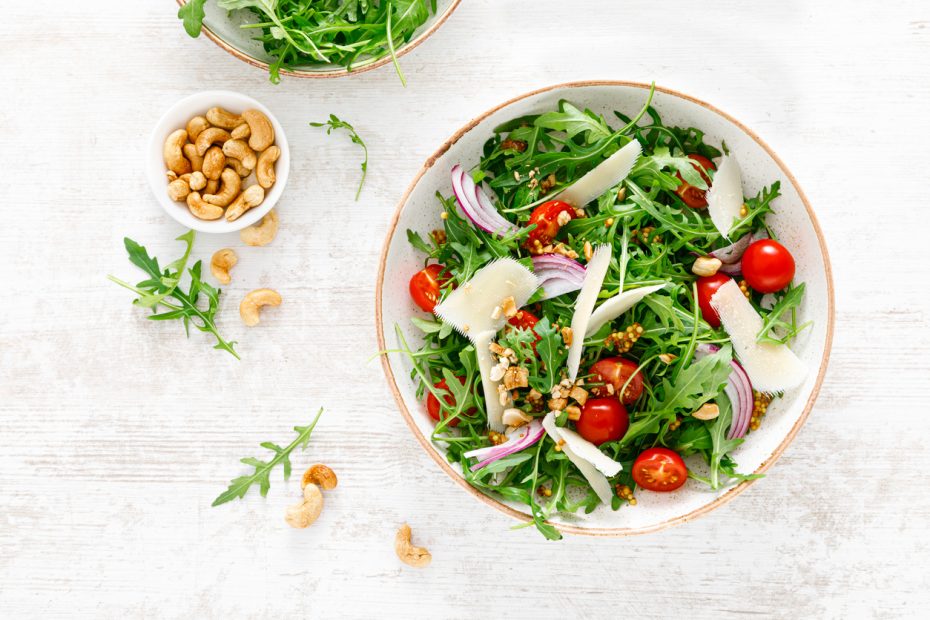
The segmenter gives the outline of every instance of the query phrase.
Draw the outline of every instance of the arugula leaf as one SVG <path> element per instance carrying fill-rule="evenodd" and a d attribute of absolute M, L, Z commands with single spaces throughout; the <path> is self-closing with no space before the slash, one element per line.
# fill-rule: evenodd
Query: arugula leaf
<path fill-rule="evenodd" d="M 199 37 L 201 33 L 205 15 L 204 6 L 207 0 L 187 0 L 187 2 L 179 8 L 177 15 L 178 18 L 183 20 L 183 26 L 189 36 L 195 38 Z"/>
<path fill-rule="evenodd" d="M 540 381 L 534 386 L 539 391 L 545 394 L 550 392 L 554 386 L 560 379 L 559 373 L 564 366 L 567 356 L 567 348 L 562 339 L 560 332 L 551 325 L 548 318 L 544 317 L 533 327 L 533 331 L 540 339 L 536 344 L 536 350 L 541 361 L 545 368 L 544 373 L 540 375 Z"/>
<path fill-rule="evenodd" d="M 542 128 L 563 131 L 571 138 L 584 133 L 586 143 L 591 144 L 600 139 L 609 137 L 612 133 L 602 117 L 588 110 L 583 112 L 566 100 L 561 100 L 559 104 L 559 112 L 546 112 L 535 119 L 535 125 Z"/>
<path fill-rule="evenodd" d="M 362 173 L 357 192 L 354 199 L 358 201 L 367 173 L 368 159 L 368 152 L 367 147 L 352 125 L 347 122 L 343 121 L 333 114 L 330 114 L 329 120 L 322 122 L 309 122 L 310 126 L 315 127 L 327 127 L 326 131 L 327 135 L 331 135 L 332 131 L 339 129 L 346 129 L 349 133 L 352 142 L 361 146 L 364 153 L 364 157 L 361 166 Z"/>
<path fill-rule="evenodd" d="M 291 466 L 290 456 L 294 449 L 298 447 L 305 451 L 311 434 L 324 409 L 320 408 L 314 420 L 307 427 L 295 426 L 294 430 L 298 435 L 287 447 L 283 448 L 271 442 L 262 442 L 260 446 L 274 452 L 274 456 L 267 462 L 251 457 L 241 459 L 242 463 L 252 466 L 255 471 L 251 474 L 238 477 L 232 480 L 227 490 L 218 496 L 210 506 L 214 507 L 238 498 L 243 498 L 254 483 L 258 483 L 261 496 L 265 497 L 270 487 L 270 473 L 279 462 L 283 467 L 284 479 L 288 481 L 291 471 Z"/>
<path fill-rule="evenodd" d="M 126 237 L 124 242 L 130 261 L 145 272 L 149 277 L 134 286 L 111 275 L 107 278 L 138 295 L 133 304 L 156 310 L 160 305 L 168 311 L 149 315 L 149 320 L 181 320 L 187 336 L 191 324 L 200 331 L 212 334 L 216 340 L 215 349 L 224 350 L 240 359 L 234 348 L 236 341 L 226 341 L 219 334 L 215 322 L 215 317 L 219 307 L 220 290 L 202 280 L 200 260 L 187 270 L 190 277 L 189 291 L 185 292 L 178 287 L 191 252 L 195 238 L 195 232 L 191 230 L 176 239 L 187 243 L 184 254 L 161 270 L 157 258 L 150 256 L 145 247 Z M 207 298 L 207 307 L 202 310 L 198 304 L 201 293 Z M 165 300 L 172 299 L 174 303 Z"/>
<path fill-rule="evenodd" d="M 725 344 L 720 350 L 697 361 L 682 370 L 673 384 L 669 379 L 664 379 L 660 388 L 663 395 L 657 402 L 657 408 L 671 410 L 685 410 L 690 413 L 717 396 L 726 382 L 731 370 L 730 362 L 732 358 L 731 347 Z"/>
<path fill-rule="evenodd" d="M 710 485 L 713 490 L 720 488 L 721 459 L 728 453 L 743 443 L 744 439 L 726 439 L 732 420 L 732 406 L 727 396 L 723 394 L 717 401 L 719 413 L 709 428 L 712 446 L 710 454 Z"/>
<path fill-rule="evenodd" d="M 809 321 L 800 326 L 796 325 L 796 311 L 803 299 L 806 284 L 802 283 L 787 291 L 764 318 L 763 326 L 757 335 L 757 341 L 762 343 L 785 344 L 795 337 L 804 329 L 813 323 Z M 791 310 L 791 322 L 781 320 L 784 315 Z M 782 330 L 783 334 L 780 338 L 771 332 L 775 329 Z"/>

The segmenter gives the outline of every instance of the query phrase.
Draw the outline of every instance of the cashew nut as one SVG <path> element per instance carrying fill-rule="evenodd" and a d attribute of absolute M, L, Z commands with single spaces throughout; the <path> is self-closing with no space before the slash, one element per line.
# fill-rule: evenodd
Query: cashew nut
<path fill-rule="evenodd" d="M 289 506 L 286 512 L 285 521 L 293 527 L 302 529 L 308 527 L 318 519 L 323 507 L 323 495 L 317 486 L 313 484 L 309 484 L 303 488 L 303 499 L 301 503 Z"/>
<path fill-rule="evenodd" d="M 186 130 L 182 129 L 178 129 L 171 133 L 165 141 L 163 149 L 163 156 L 168 169 L 179 175 L 186 173 L 191 172 L 191 162 L 184 157 L 181 149 L 187 140 L 188 135 Z"/>
<path fill-rule="evenodd" d="M 219 185 L 219 181 L 216 179 L 208 179 L 205 187 L 203 193 L 210 194 L 214 194 L 217 192 Z"/>
<path fill-rule="evenodd" d="M 188 182 L 191 190 L 199 191 L 205 188 L 207 183 L 207 180 L 205 176 L 202 172 L 198 170 L 190 174 L 189 180 Z"/>
<path fill-rule="evenodd" d="M 310 484 L 315 484 L 321 487 L 325 490 L 332 490 L 337 486 L 338 480 L 336 475 L 331 468 L 323 464 L 314 464 L 304 472 L 301 484 L 303 488 Z"/>
<path fill-rule="evenodd" d="M 183 202 L 190 192 L 190 188 L 188 182 L 182 178 L 178 178 L 168 184 L 167 194 L 171 200 L 178 202 Z"/>
<path fill-rule="evenodd" d="M 225 167 L 226 159 L 221 148 L 217 146 L 213 146 L 208 149 L 205 154 L 203 160 L 202 171 L 205 177 L 209 180 L 218 180 L 222 172 Z"/>
<path fill-rule="evenodd" d="M 269 305 L 272 306 L 279 306 L 282 302 L 281 295 L 272 289 L 264 288 L 251 291 L 244 297 L 240 304 L 240 317 L 245 325 L 251 327 L 259 324 L 261 307 Z"/>
<path fill-rule="evenodd" d="M 202 132 L 210 127 L 210 124 L 207 119 L 202 116 L 196 116 L 188 121 L 186 128 L 189 140 L 195 141 Z"/>
<path fill-rule="evenodd" d="M 262 203 L 265 196 L 264 189 L 258 185 L 253 185 L 246 188 L 229 206 L 226 212 L 226 219 L 229 221 L 234 221 L 240 217 L 248 210 Z M 272 240 L 277 229 L 277 218 L 275 214 L 274 230 L 271 232 L 271 236 L 266 243 Z M 246 239 L 246 237 L 241 235 L 242 240 L 251 245 L 265 245 L 265 243 L 249 243 Z M 264 220 L 258 224 L 263 225 Z M 246 228 L 243 233 L 250 229 Z"/>
<path fill-rule="evenodd" d="M 431 554 L 426 548 L 413 546 L 411 543 L 411 529 L 408 524 L 404 523 L 398 531 L 395 537 L 395 551 L 400 560 L 412 567 L 420 568 L 424 568 L 430 564 L 431 560 Z"/>
<path fill-rule="evenodd" d="M 214 107 L 206 112 L 206 119 L 213 125 L 227 130 L 231 130 L 245 122 L 242 117 L 226 110 L 221 107 Z"/>
<path fill-rule="evenodd" d="M 278 227 L 278 216 L 272 208 L 259 222 L 240 231 L 240 238 L 246 245 L 255 246 L 264 246 L 270 243 L 275 238 Z"/>
<path fill-rule="evenodd" d="M 691 415 L 695 418 L 704 421 L 717 418 L 719 414 L 719 408 L 717 404 L 713 403 L 706 403 Z"/>
<path fill-rule="evenodd" d="M 257 152 L 263 151 L 273 144 L 275 136 L 273 127 L 267 116 L 258 110 L 252 109 L 247 109 L 242 114 L 243 119 L 247 122 L 250 128 L 250 135 L 248 145 Z"/>
<path fill-rule="evenodd" d="M 253 171 L 242 165 L 242 163 L 237 159 L 233 157 L 227 157 L 226 162 L 227 166 L 233 167 L 239 175 L 240 177 L 245 178 L 249 176 Z"/>
<path fill-rule="evenodd" d="M 196 148 L 199 155 L 203 156 L 211 146 L 216 143 L 224 143 L 232 138 L 226 130 L 216 127 L 210 127 L 199 134 L 195 141 Z"/>
<path fill-rule="evenodd" d="M 169 170 L 166 171 L 166 176 L 169 182 L 176 180 L 179 178 L 178 174 L 173 171 Z"/>
<path fill-rule="evenodd" d="M 243 122 L 243 123 L 234 128 L 231 132 L 231 138 L 241 140 L 246 140 L 250 137 L 251 133 L 251 129 L 247 123 Z"/>
<path fill-rule="evenodd" d="M 692 272 L 696 275 L 703 277 L 714 275 L 722 267 L 722 262 L 719 258 L 702 256 L 697 258 L 692 266 Z"/>
<path fill-rule="evenodd" d="M 189 194 L 186 199 L 189 210 L 196 217 L 205 220 L 214 220 L 223 216 L 224 208 L 207 203 L 203 201 L 199 192 L 194 191 Z"/>
<path fill-rule="evenodd" d="M 266 189 L 270 189 L 276 180 L 274 164 L 281 155 L 281 149 L 277 146 L 273 145 L 261 153 L 258 158 L 255 170 L 257 180 L 259 185 Z"/>
<path fill-rule="evenodd" d="M 257 159 L 254 151 L 243 141 L 230 139 L 223 144 L 223 151 L 224 155 L 238 159 L 245 168 L 254 169 L 257 163 Z"/>
<path fill-rule="evenodd" d="M 212 256 L 210 265 L 213 276 L 221 283 L 225 285 L 231 283 L 231 277 L 228 271 L 237 264 L 238 258 L 235 252 L 229 248 L 225 248 L 215 252 Z"/>
<path fill-rule="evenodd" d="M 203 198 L 205 201 L 218 206 L 225 207 L 239 195 L 241 187 L 241 177 L 232 169 L 227 167 L 222 170 L 221 177 L 221 181 L 220 191 L 215 194 L 204 194 Z"/>
<path fill-rule="evenodd" d="M 182 148 L 184 156 L 190 161 L 193 171 L 202 171 L 203 157 L 198 154 L 196 146 L 191 143 L 187 143 Z"/>

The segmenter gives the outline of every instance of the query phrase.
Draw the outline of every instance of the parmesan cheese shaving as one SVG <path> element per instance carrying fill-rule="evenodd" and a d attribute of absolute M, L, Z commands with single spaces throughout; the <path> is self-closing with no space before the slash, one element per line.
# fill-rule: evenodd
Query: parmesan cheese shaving
<path fill-rule="evenodd" d="M 740 217 L 740 212 L 744 203 L 739 164 L 732 155 L 724 156 L 714 176 L 712 185 L 706 195 L 710 217 L 717 230 L 727 239 L 735 221 Z"/>
<path fill-rule="evenodd" d="M 734 352 L 748 375 L 754 388 L 760 391 L 769 393 L 778 392 L 798 386 L 807 376 L 807 367 L 786 345 L 756 342 L 756 338 L 763 325 L 763 321 L 739 288 L 735 281 L 731 280 L 721 286 L 711 298 L 710 303 L 717 312 L 724 328 L 730 337 Z"/>
<path fill-rule="evenodd" d="M 596 301 L 599 294 L 611 260 L 611 246 L 606 244 L 597 247 L 591 259 L 588 263 L 584 280 L 582 287 L 576 299 L 574 313 L 572 318 L 571 327 L 573 334 L 586 334 L 589 321 Z M 573 382 L 577 378 L 582 352 L 584 339 L 579 337 L 574 339 L 569 348 L 567 359 L 567 366 L 569 377 Z"/>
<path fill-rule="evenodd" d="M 605 324 L 619 317 L 648 295 L 663 288 L 666 284 L 658 284 L 629 290 L 618 294 L 606 301 L 592 312 L 587 326 L 586 337 L 591 335 Z"/>
<path fill-rule="evenodd" d="M 570 430 L 557 427 L 555 420 L 555 412 L 549 412 L 543 419 L 542 424 L 548 435 L 557 443 L 561 443 L 561 450 L 566 456 L 578 469 L 589 483 L 599 498 L 606 504 L 610 504 L 612 497 L 611 488 L 606 476 L 590 462 L 579 455 L 573 448 L 565 433 L 578 436 Z"/>
<path fill-rule="evenodd" d="M 567 202 L 577 208 L 581 208 L 624 180 L 629 174 L 640 157 L 642 150 L 640 143 L 634 139 L 587 173 L 574 183 L 558 194 L 555 198 Z"/>

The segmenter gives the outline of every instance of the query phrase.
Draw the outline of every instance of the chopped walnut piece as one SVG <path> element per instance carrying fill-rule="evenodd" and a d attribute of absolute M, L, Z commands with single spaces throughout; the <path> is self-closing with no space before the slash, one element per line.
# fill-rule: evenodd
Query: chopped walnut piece
<path fill-rule="evenodd" d="M 557 180 L 554 173 L 547 176 L 541 183 L 540 188 L 543 193 L 547 192 L 551 189 L 557 184 Z"/>
<path fill-rule="evenodd" d="M 560 331 L 563 341 L 566 346 L 571 346 L 573 337 L 573 333 L 571 327 L 562 327 Z"/>
<path fill-rule="evenodd" d="M 503 312 L 504 316 L 511 318 L 515 316 L 517 312 L 517 307 L 513 296 L 509 296 L 502 300 L 500 306 Z"/>
<path fill-rule="evenodd" d="M 501 150 L 513 150 L 521 153 L 526 151 L 527 146 L 527 142 L 520 140 L 505 139 L 501 144 Z"/>
<path fill-rule="evenodd" d="M 553 398 L 548 401 L 547 405 L 550 411 L 563 411 L 568 404 L 568 400 L 564 398 Z"/>
<path fill-rule="evenodd" d="M 516 367 L 512 366 L 506 369 L 503 382 L 505 389 L 509 390 L 528 386 L 528 369 L 521 367 Z"/>
<path fill-rule="evenodd" d="M 566 407 L 565 410 L 567 412 L 569 420 L 576 421 L 580 419 L 581 415 L 581 410 L 578 406 L 572 405 Z"/>
<path fill-rule="evenodd" d="M 541 403 L 543 399 L 543 395 L 535 389 L 531 389 L 529 393 L 527 394 L 526 398 L 528 402 L 535 405 Z"/>
<path fill-rule="evenodd" d="M 588 397 L 588 392 L 579 386 L 574 386 L 569 393 L 569 397 L 576 401 L 579 405 L 584 406 L 585 403 Z"/>
<path fill-rule="evenodd" d="M 493 354 L 498 355 L 502 355 L 505 349 L 499 345 L 499 344 L 495 342 L 491 342 L 489 345 L 489 349 Z"/>

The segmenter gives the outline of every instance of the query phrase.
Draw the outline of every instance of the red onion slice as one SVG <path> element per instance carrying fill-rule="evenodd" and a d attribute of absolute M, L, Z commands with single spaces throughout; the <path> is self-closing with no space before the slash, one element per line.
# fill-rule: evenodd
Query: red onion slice
<path fill-rule="evenodd" d="M 717 270 L 720 272 L 732 276 L 741 274 L 741 259 L 736 262 L 731 264 L 724 264 Z"/>
<path fill-rule="evenodd" d="M 528 425 L 518 428 L 514 433 L 510 435 L 508 441 L 502 444 L 470 451 L 463 454 L 464 458 L 479 458 L 483 459 L 470 470 L 476 471 L 501 458 L 520 451 L 537 443 L 543 436 L 545 432 L 540 422 L 534 419 Z"/>
<path fill-rule="evenodd" d="M 463 167 L 457 164 L 451 170 L 452 187 L 458 203 L 467 217 L 476 227 L 487 232 L 500 236 L 517 229 L 515 225 L 504 218 L 497 210 L 482 189 L 475 184 L 471 177 Z"/>
<path fill-rule="evenodd" d="M 534 271 L 537 276 L 544 291 L 544 295 L 541 300 L 549 299 L 578 290 L 582 287 L 586 270 L 579 262 L 560 254 L 543 254 L 532 258 Z"/>
<path fill-rule="evenodd" d="M 742 255 L 745 250 L 753 240 L 753 234 L 746 234 L 737 241 L 725 247 L 710 252 L 709 255 L 718 259 L 725 264 L 733 264 L 740 260 Z"/>
<path fill-rule="evenodd" d="M 735 360 L 731 360 L 731 372 L 724 390 L 731 402 L 733 409 L 733 416 L 728 435 L 728 439 L 740 438 L 744 437 L 748 430 L 754 405 L 752 385 L 748 375 L 740 364 Z M 703 343 L 697 346 L 696 359 L 718 352 L 720 347 L 710 344 Z"/>

